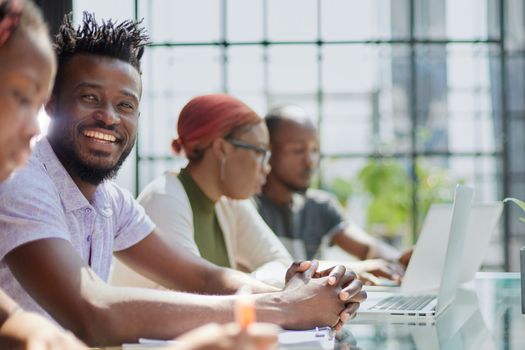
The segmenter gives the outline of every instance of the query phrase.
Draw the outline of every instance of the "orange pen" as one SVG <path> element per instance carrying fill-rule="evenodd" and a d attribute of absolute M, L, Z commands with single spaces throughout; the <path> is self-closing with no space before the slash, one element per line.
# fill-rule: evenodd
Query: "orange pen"
<path fill-rule="evenodd" d="M 246 330 L 251 324 L 255 322 L 255 305 L 253 299 L 250 297 L 251 293 L 251 288 L 247 286 L 243 286 L 236 292 L 237 298 L 235 304 L 235 318 L 241 329 Z"/>

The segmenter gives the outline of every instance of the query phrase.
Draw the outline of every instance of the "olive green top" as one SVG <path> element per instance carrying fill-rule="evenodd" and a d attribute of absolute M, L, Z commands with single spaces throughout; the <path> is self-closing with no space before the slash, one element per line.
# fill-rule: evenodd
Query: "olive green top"
<path fill-rule="evenodd" d="M 219 266 L 227 267 L 231 267 L 229 261 L 224 236 L 218 221 L 215 209 L 215 204 L 212 200 L 208 198 L 194 180 L 186 169 L 182 169 L 178 177 L 182 184 L 189 199 L 193 214 L 194 235 L 194 239 L 202 257 L 211 262 Z"/>

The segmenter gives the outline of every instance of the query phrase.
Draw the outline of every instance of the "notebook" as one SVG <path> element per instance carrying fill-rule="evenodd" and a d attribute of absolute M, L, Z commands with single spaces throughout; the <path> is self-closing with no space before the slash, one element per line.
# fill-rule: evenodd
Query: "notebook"
<path fill-rule="evenodd" d="M 429 262 L 438 264 L 434 268 L 437 273 L 430 277 L 439 279 L 437 293 L 405 293 L 368 292 L 368 300 L 362 303 L 358 312 L 358 317 L 369 316 L 437 317 L 453 300 L 460 282 L 461 270 L 457 267 L 462 265 L 463 251 L 466 235 L 473 192 L 471 188 L 461 185 L 457 185 L 454 198 L 451 221 L 449 225 L 441 222 L 443 234 L 439 236 L 435 235 L 431 236 L 422 234 L 419 240 L 412 259 L 417 258 L 417 255 L 425 253 L 429 261 L 441 252 L 434 251 L 435 245 L 441 240 L 445 240 L 446 244 L 445 252 L 442 253 L 442 257 Z M 427 263 L 424 256 L 416 260 Z"/>
<path fill-rule="evenodd" d="M 285 330 L 281 331 L 278 337 L 279 345 L 279 349 L 284 350 L 290 349 L 313 350 L 333 350 L 335 346 L 335 339 L 332 331 L 330 327 L 316 327 L 316 329 L 296 331 L 291 331 Z M 159 350 L 168 348 L 170 345 L 177 344 L 177 342 L 172 340 L 161 340 L 140 338 L 138 343 L 122 344 L 122 350 Z"/>

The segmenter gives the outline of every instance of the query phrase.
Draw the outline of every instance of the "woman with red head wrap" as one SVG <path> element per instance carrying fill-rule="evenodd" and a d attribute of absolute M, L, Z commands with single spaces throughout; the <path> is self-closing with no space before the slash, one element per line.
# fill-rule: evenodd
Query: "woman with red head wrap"
<path fill-rule="evenodd" d="M 209 198 L 216 202 L 223 195 L 237 199 L 246 199 L 259 191 L 269 170 L 268 163 L 270 154 L 268 133 L 262 119 L 250 108 L 242 102 L 231 96 L 223 94 L 215 94 L 193 98 L 181 111 L 177 125 L 179 138 L 173 141 L 172 145 L 175 152 L 186 156 L 189 160 L 188 170 Z"/>
<path fill-rule="evenodd" d="M 189 161 L 188 165 L 178 173 L 167 172 L 147 186 L 139 197 L 139 201 L 156 224 L 168 242 L 183 246 L 191 253 L 202 256 L 214 264 L 252 273 L 258 279 L 274 285 L 283 285 L 285 272 L 292 260 L 286 249 L 264 222 L 249 199 L 261 189 L 269 170 L 268 161 L 270 156 L 268 131 L 264 122 L 250 107 L 232 96 L 224 94 L 215 94 L 196 97 L 188 102 L 181 111 L 177 124 L 178 138 L 171 143 L 176 153 L 185 155 Z M 114 269 L 113 281 L 118 284 L 151 287 L 156 285 L 118 264 Z"/>

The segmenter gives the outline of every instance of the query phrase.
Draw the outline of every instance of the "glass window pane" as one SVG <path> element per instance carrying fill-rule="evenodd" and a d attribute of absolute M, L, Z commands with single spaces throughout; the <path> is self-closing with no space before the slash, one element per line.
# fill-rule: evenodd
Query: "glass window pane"
<path fill-rule="evenodd" d="M 232 41 L 259 41 L 263 39 L 263 4 L 262 0 L 227 0 L 227 40 Z"/>
<path fill-rule="evenodd" d="M 185 103 L 189 101 L 190 96 L 176 95 L 165 95 L 145 94 L 143 97 L 140 120 L 139 121 L 139 148 L 141 156 L 168 156 L 172 155 L 171 142 L 176 135 L 176 122 L 180 111 Z"/>
<path fill-rule="evenodd" d="M 436 183 L 446 190 L 453 191 L 456 183 L 464 183 L 475 188 L 474 201 L 478 202 L 500 200 L 499 189 L 499 183 L 500 179 L 498 172 L 501 167 L 501 162 L 498 157 L 490 156 L 461 156 L 441 157 L 422 157 L 418 159 L 418 165 L 421 169 L 420 172 L 430 175 L 426 180 L 430 184 Z M 420 177 L 421 182 L 426 178 Z"/>
<path fill-rule="evenodd" d="M 222 90 L 222 56 L 221 49 L 216 47 L 177 47 L 173 48 L 165 47 L 152 47 L 147 50 L 143 65 L 145 90 L 151 90 L 155 92 L 164 94 L 175 91 L 177 93 L 193 94 L 195 95 L 216 92 Z"/>
<path fill-rule="evenodd" d="M 309 93 L 316 92 L 318 88 L 318 76 L 317 72 L 318 68 L 317 51 L 317 47 L 313 45 L 292 45 L 280 46 L 271 46 L 268 51 L 269 61 L 268 73 L 269 89 L 272 93 Z"/>
<path fill-rule="evenodd" d="M 234 96 L 242 101 L 255 111 L 259 116 L 264 117 L 267 112 L 267 105 L 266 100 L 267 102 L 266 96 L 262 93 L 247 93 L 242 92 L 238 93 L 233 93 Z"/>
<path fill-rule="evenodd" d="M 467 115 L 452 113 L 449 115 L 448 128 L 448 143 L 450 151 L 455 152 L 492 152 L 500 148 L 496 143 L 495 131 L 495 127 L 492 115 L 482 114 Z"/>
<path fill-rule="evenodd" d="M 494 38 L 499 36 L 499 30 L 498 15 L 499 11 L 498 0 L 415 0 L 415 34 L 419 38 L 475 39 Z"/>
<path fill-rule="evenodd" d="M 507 87 L 505 91 L 508 103 L 507 109 L 514 112 L 525 111 L 525 52 L 521 53 L 512 53 L 507 56 L 506 65 L 506 79 Z"/>
<path fill-rule="evenodd" d="M 116 0 L 112 1 L 100 0 L 73 0 L 73 12 L 74 22 L 78 24 L 82 19 L 82 12 L 85 11 L 90 12 L 95 14 L 97 20 L 106 20 L 111 19 L 117 21 L 121 21 L 130 19 L 134 19 L 134 0 Z"/>
<path fill-rule="evenodd" d="M 144 87 L 141 110 L 141 116 L 139 132 L 140 152 L 143 156 L 159 155 L 164 156 L 171 154 L 171 139 L 176 136 L 176 122 L 178 114 L 184 105 L 194 96 L 209 93 L 221 92 L 221 80 L 220 49 L 213 47 L 179 47 L 175 48 L 155 47 L 146 51 L 143 64 L 143 77 Z"/>
<path fill-rule="evenodd" d="M 396 46 L 394 50 L 387 46 L 351 45 L 353 46 L 323 46 L 323 79 L 324 103 L 329 117 L 336 115 L 360 116 L 361 123 L 353 119 L 347 119 L 346 125 L 333 126 L 329 125 L 322 126 L 340 133 L 351 132 L 361 139 L 360 151 L 387 152 L 393 152 L 408 151 L 410 146 L 410 116 L 407 105 L 409 92 L 405 85 L 408 80 L 408 48 L 403 46 Z M 358 150 L 343 144 L 333 145 L 341 151 Z M 337 128 L 342 126 L 346 131 Z M 323 124 L 329 124 L 325 119 Z"/>
<path fill-rule="evenodd" d="M 509 126 L 510 134 L 508 139 L 509 145 L 508 149 L 510 154 L 510 169 L 511 173 L 519 174 L 520 177 L 525 178 L 525 156 L 524 158 L 525 150 L 525 113 L 523 113 L 517 119 L 515 114 L 510 114 Z"/>
<path fill-rule="evenodd" d="M 505 209 L 510 211 L 510 228 L 511 234 L 516 235 L 525 236 L 525 233 L 523 229 L 523 222 L 519 218 L 524 216 L 522 210 L 518 206 L 509 204 Z M 525 181 L 523 181 L 523 176 L 521 179 L 512 182 L 510 189 L 510 196 L 521 199 L 525 199 Z"/>
<path fill-rule="evenodd" d="M 323 154 L 365 153 L 369 153 L 374 151 L 374 140 L 372 120 L 372 108 L 369 97 L 365 95 L 347 95 L 340 98 L 328 96 L 324 97 L 323 112 L 322 110 L 323 119 L 321 127 L 321 150 Z"/>
<path fill-rule="evenodd" d="M 384 54 L 387 49 L 381 50 L 374 46 L 360 45 L 326 45 L 322 47 L 322 66 L 323 70 L 322 87 L 325 92 L 331 92 L 335 93 L 346 92 L 370 92 L 378 88 L 381 83 L 381 69 L 390 67 L 381 66 L 381 59 L 380 55 Z"/>
<path fill-rule="evenodd" d="M 228 91 L 234 94 L 241 93 L 262 93 L 264 90 L 264 73 L 263 50 L 262 46 L 238 46 L 236 47 L 229 47 L 227 52 L 228 58 L 228 66 L 227 64 L 228 74 L 227 82 L 228 84 Z"/>
<path fill-rule="evenodd" d="M 218 41 L 223 38 L 222 29 L 221 1 L 212 0 L 194 0 L 190 1 L 178 0 L 149 0 L 147 1 L 139 1 L 139 17 L 143 17 L 147 28 L 153 42 L 197 42 Z"/>
<path fill-rule="evenodd" d="M 436 151 L 477 152 L 491 152 L 499 149 L 499 137 L 501 130 L 497 113 L 500 93 L 498 87 L 500 83 L 497 60 L 499 56 L 495 55 L 496 48 L 485 45 L 474 45 L 470 45 L 427 46 L 421 45 L 416 48 L 417 76 L 417 115 L 418 121 L 417 144 L 418 150 Z"/>
<path fill-rule="evenodd" d="M 356 0 L 331 0 L 329 1 L 321 1 L 321 10 L 322 38 L 325 40 L 364 40 L 384 38 L 405 38 L 409 37 L 408 0 L 391 0 L 387 1 L 377 0 L 370 0 L 366 1 Z"/>
<path fill-rule="evenodd" d="M 318 36 L 317 15 L 318 13 L 316 0 L 289 0 L 285 1 L 279 0 L 267 0 L 268 12 L 268 40 L 273 41 L 309 41 L 316 40 Z"/>
<path fill-rule="evenodd" d="M 506 41 L 505 43 L 508 50 L 514 51 L 525 50 L 525 2 L 522 0 L 506 0 L 506 12 L 505 16 L 506 20 L 506 33 Z"/>

